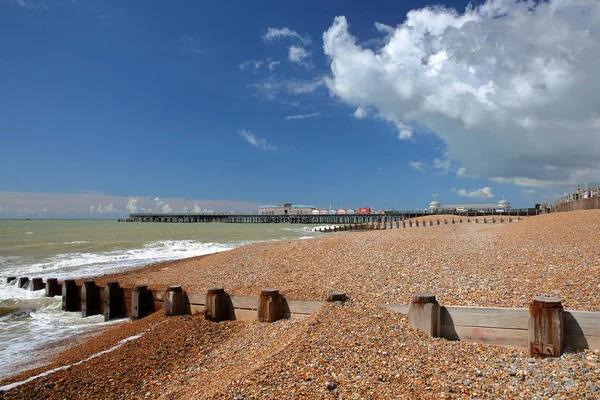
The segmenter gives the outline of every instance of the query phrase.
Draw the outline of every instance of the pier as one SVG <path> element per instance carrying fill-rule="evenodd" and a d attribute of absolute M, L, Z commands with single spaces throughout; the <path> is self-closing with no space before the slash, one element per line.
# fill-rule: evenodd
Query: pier
<path fill-rule="evenodd" d="M 354 224 L 395 222 L 418 217 L 430 217 L 448 215 L 471 217 L 495 216 L 499 217 L 522 216 L 530 216 L 537 215 L 539 211 L 533 208 L 525 209 L 512 209 L 507 212 L 496 212 L 491 210 L 485 213 L 477 212 L 467 212 L 459 213 L 450 211 L 435 213 L 420 211 L 396 211 L 383 214 L 312 214 L 278 215 L 238 214 L 205 214 L 183 213 L 131 213 L 127 219 L 119 219 L 119 222 L 151 222 L 174 223 L 208 223 L 212 222 L 233 223 L 286 223 L 309 224 Z"/>

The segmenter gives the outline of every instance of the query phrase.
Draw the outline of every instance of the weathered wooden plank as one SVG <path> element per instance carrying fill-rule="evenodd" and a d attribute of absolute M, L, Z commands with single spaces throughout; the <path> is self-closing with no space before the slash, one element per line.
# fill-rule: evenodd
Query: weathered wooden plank
<path fill-rule="evenodd" d="M 409 305 L 405 305 L 387 304 L 379 304 L 380 307 L 386 308 L 399 313 L 408 314 L 409 309 Z"/>
<path fill-rule="evenodd" d="M 507 329 L 461 326 L 441 325 L 441 337 L 453 340 L 458 340 L 467 341 L 490 344 L 514 348 L 524 349 L 528 348 L 528 329 Z"/>
<path fill-rule="evenodd" d="M 258 296 L 230 296 L 231 303 L 234 308 L 246 309 L 253 310 L 258 310 L 259 298 Z"/>
<path fill-rule="evenodd" d="M 564 311 L 565 334 L 583 335 L 600 336 L 600 312 L 575 311 L 569 310 Z"/>
<path fill-rule="evenodd" d="M 196 305 L 200 305 L 204 306 L 205 304 L 205 298 L 206 294 L 204 293 L 190 293 L 186 292 L 187 297 L 190 305 L 191 304 Z"/>
<path fill-rule="evenodd" d="M 442 321 L 442 325 L 448 325 L 478 327 L 513 329 L 528 329 L 529 310 L 522 308 L 475 307 L 452 306 L 442 307 L 441 313 Z"/>
<path fill-rule="evenodd" d="M 248 321 L 257 321 L 258 319 L 257 314 L 257 310 L 239 309 L 234 309 L 235 320 Z"/>
<path fill-rule="evenodd" d="M 287 308 L 284 304 L 284 311 L 294 314 L 310 314 L 314 312 L 323 306 L 326 302 L 318 301 L 291 300 L 284 299 L 286 300 L 283 302 L 287 304 Z"/>
<path fill-rule="evenodd" d="M 600 350 L 600 336 L 588 336 L 573 334 L 569 334 L 565 333 L 564 340 L 564 345 L 569 347 L 572 349 L 581 349 Z"/>

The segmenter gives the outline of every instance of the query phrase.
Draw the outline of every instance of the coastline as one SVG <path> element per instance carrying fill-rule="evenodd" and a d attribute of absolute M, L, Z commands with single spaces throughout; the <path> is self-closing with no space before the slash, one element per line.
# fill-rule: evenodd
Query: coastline
<path fill-rule="evenodd" d="M 116 279 L 125 287 L 143 283 L 162 291 L 169 285 L 181 284 L 185 290 L 200 292 L 216 285 L 235 295 L 257 295 L 262 287 L 274 287 L 291 299 L 322 300 L 328 290 L 345 291 L 351 300 L 343 306 L 327 305 L 307 319 L 270 324 L 231 321 L 213 324 L 191 316 L 167 318 L 158 313 L 141 320 L 105 328 L 93 338 L 52 357 L 55 363 L 1 381 L 1 386 L 59 365 L 71 364 L 109 348 L 124 339 L 148 331 L 145 335 L 106 355 L 0 393 L 0 398 L 67 397 L 69 393 L 101 398 L 109 392 L 130 397 L 228 397 L 236 395 L 263 397 L 331 397 L 335 395 L 383 398 L 390 396 L 446 397 L 477 396 L 486 397 L 519 395 L 510 386 L 528 395 L 558 393 L 573 395 L 595 393 L 589 383 L 599 388 L 600 372 L 590 376 L 577 372 L 569 380 L 574 386 L 542 381 L 531 389 L 521 377 L 511 374 L 512 367 L 529 371 L 527 354 L 516 350 L 429 338 L 409 328 L 406 317 L 377 307 L 379 303 L 406 304 L 414 292 L 434 292 L 441 304 L 508 307 L 526 307 L 534 295 L 560 296 L 566 309 L 600 311 L 600 210 L 542 215 L 510 224 L 461 224 L 332 235 L 314 239 L 258 243 L 215 254 L 159 263 L 117 274 L 93 277 L 99 284 Z M 593 372 L 600 362 L 600 354 L 587 352 L 564 355 L 558 364 L 545 361 L 533 364 L 537 372 L 528 372 L 531 378 L 577 366 Z M 153 377 L 136 382 L 135 377 Z M 114 371 L 110 379 L 105 372 Z M 440 361 L 427 361 L 432 356 Z"/>

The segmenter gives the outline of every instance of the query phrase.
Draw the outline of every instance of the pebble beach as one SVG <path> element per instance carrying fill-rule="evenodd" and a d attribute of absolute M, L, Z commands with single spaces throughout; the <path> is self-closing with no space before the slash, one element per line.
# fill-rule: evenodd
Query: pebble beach
<path fill-rule="evenodd" d="M 151 398 L 225 398 L 229 399 L 330 398 L 346 399 L 431 398 L 600 398 L 600 351 L 567 352 L 559 358 L 533 359 L 525 352 L 509 348 L 431 338 L 409 327 L 407 316 L 379 307 L 378 303 L 407 304 L 414 292 L 432 292 L 443 305 L 511 307 L 527 307 L 534 296 L 558 296 L 566 309 L 600 312 L 600 209 L 535 216 L 511 223 L 463 223 L 325 235 L 315 239 L 257 243 L 216 254 L 158 263 L 119 274 L 93 277 L 99 285 L 116 279 L 124 288 L 143 283 L 161 291 L 170 285 L 182 285 L 185 291 L 202 292 L 214 286 L 223 286 L 229 294 L 255 296 L 265 287 L 276 288 L 289 299 L 323 300 L 329 290 L 346 292 L 350 300 L 341 305 L 327 304 L 306 319 L 278 321 L 272 324 L 236 321 L 211 323 L 198 316 L 164 317 L 161 311 L 141 320 L 114 325 L 89 336 L 75 337 L 48 358 L 48 364 L 0 382 L 1 387 L 56 368 L 60 369 L 0 393 L 0 398 Z"/>

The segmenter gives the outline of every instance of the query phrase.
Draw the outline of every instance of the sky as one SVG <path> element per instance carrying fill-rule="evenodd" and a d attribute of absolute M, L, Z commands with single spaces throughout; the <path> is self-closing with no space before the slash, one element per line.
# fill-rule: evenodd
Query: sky
<path fill-rule="evenodd" d="M 600 185 L 600 78 L 596 71 L 600 61 L 600 2 L 584 0 L 521 1 L 511 0 L 465 1 L 234 1 L 0 0 L 0 218 L 118 218 L 135 211 L 256 212 L 258 205 L 288 202 L 325 208 L 425 209 L 435 194 L 441 203 L 497 202 L 506 197 L 515 209 L 553 201 L 571 188 Z"/>

